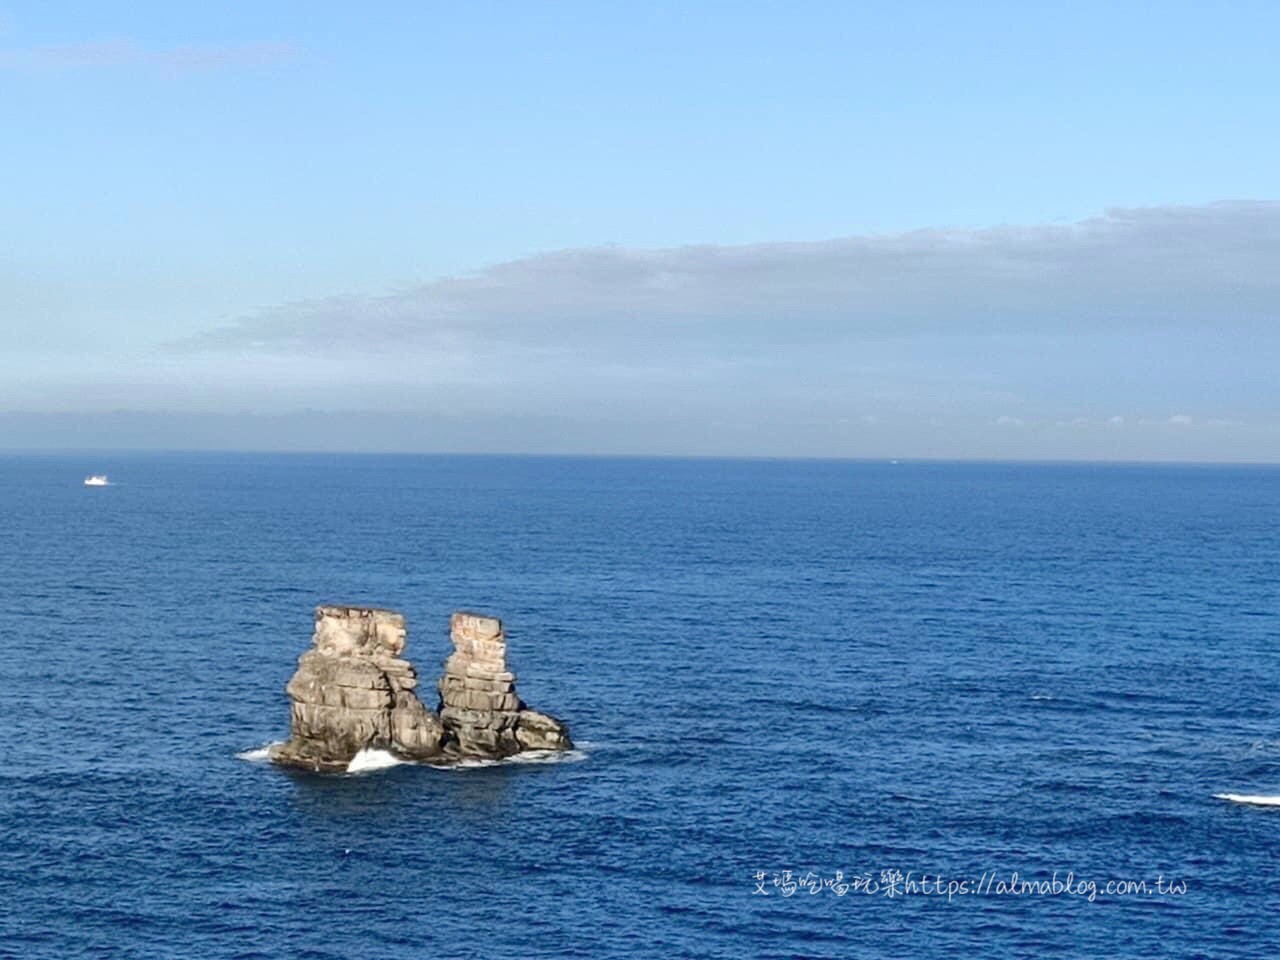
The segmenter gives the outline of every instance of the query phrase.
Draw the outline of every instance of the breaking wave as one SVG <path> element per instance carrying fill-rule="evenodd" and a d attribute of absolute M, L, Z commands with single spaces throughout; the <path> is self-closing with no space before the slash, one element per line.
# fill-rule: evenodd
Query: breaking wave
<path fill-rule="evenodd" d="M 267 762 L 270 758 L 270 752 L 272 748 L 280 744 L 280 741 L 274 741 L 262 746 L 240 752 L 235 755 L 238 759 L 253 762 Z"/>
<path fill-rule="evenodd" d="M 1242 804 L 1257 806 L 1280 806 L 1280 795 L 1253 795 L 1229 793 L 1213 794 L 1214 798 Z"/>
<path fill-rule="evenodd" d="M 365 748 L 356 753 L 347 766 L 347 773 L 359 773 L 389 768 L 406 762 L 386 750 L 374 748 Z"/>

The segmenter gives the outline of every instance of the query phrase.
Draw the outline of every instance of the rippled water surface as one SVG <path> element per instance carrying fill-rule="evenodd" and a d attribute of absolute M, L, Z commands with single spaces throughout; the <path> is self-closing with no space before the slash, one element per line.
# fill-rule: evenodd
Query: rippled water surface
<path fill-rule="evenodd" d="M 1253 468 L 901 464 L 457 457 L 115 455 L 0 457 L 0 575 L 6 611 L 0 666 L 7 760 L 0 769 L 0 954 L 24 957 L 714 957 L 1266 955 L 1280 937 L 1280 810 L 1215 800 L 1214 793 L 1280 795 L 1280 469 Z M 562 761 L 444 770 L 403 765 L 334 778 L 290 774 L 240 756 L 286 733 L 284 684 L 309 641 L 312 606 L 321 602 L 378 603 L 408 614 L 410 656 L 430 681 L 447 651 L 447 614 L 465 606 L 503 616 L 524 699 L 569 721 L 582 753 Z M 1098 895 L 895 894 L 892 871 L 972 882 L 988 876 L 1097 882 Z M 1183 894 L 1105 894 L 1105 881 L 1186 882 Z M 784 874 L 820 881 L 870 876 L 875 891 L 791 885 Z M 109 472 L 113 486 L 85 489 L 84 475 Z"/>

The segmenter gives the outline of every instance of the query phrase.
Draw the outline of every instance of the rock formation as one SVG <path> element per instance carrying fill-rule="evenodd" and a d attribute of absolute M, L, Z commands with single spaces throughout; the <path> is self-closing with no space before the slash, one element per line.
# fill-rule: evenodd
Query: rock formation
<path fill-rule="evenodd" d="M 440 718 L 455 750 L 463 755 L 506 756 L 524 749 L 567 749 L 571 747 L 566 728 L 554 718 L 528 709 L 515 692 L 515 675 L 507 669 L 505 637 L 501 621 L 491 617 L 459 611 L 452 616 L 450 630 L 454 651 L 444 662 L 445 672 L 438 683 L 441 700 Z"/>
<path fill-rule="evenodd" d="M 291 701 L 290 739 L 270 751 L 274 762 L 316 771 L 343 771 L 360 749 L 384 749 L 407 759 L 447 762 L 464 757 L 500 757 L 528 749 L 569 749 L 572 745 L 565 726 L 554 718 L 528 709 L 514 692 L 515 676 L 506 669 L 504 636 L 500 620 L 475 614 L 457 613 L 450 622 L 455 650 L 438 685 L 442 697 L 440 715 L 426 708 L 416 693 L 418 677 L 411 663 L 400 657 L 406 640 L 405 619 L 393 611 L 353 606 L 321 606 L 316 609 L 312 647 L 299 658 L 297 670 L 285 689 Z"/>
<path fill-rule="evenodd" d="M 359 750 L 369 747 L 388 749 L 412 758 L 427 758 L 440 754 L 444 734 L 438 717 L 424 706 L 414 691 L 419 682 L 411 663 L 399 657 L 406 642 L 405 618 L 393 611 L 359 607 L 321 606 L 316 609 L 313 646 L 299 658 L 297 670 L 285 689 L 292 702 L 290 740 L 273 751 L 272 758 L 281 763 L 318 770 L 343 770 Z"/>

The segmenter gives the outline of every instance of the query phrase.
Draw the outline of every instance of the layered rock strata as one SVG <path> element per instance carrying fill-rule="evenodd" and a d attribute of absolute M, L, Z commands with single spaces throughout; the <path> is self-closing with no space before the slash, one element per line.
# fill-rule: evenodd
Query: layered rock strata
<path fill-rule="evenodd" d="M 272 760 L 315 770 L 344 770 L 356 753 L 365 748 L 382 748 L 413 759 L 430 759 L 442 752 L 443 730 L 438 715 L 427 709 L 417 696 L 418 677 L 411 663 L 400 657 L 406 642 L 405 618 L 394 611 L 363 607 L 323 606 L 316 608 L 313 646 L 299 658 L 297 670 L 285 688 L 291 702 L 290 740 L 272 750 Z"/>
<path fill-rule="evenodd" d="M 451 618 L 450 633 L 454 651 L 444 662 L 444 673 L 438 684 L 441 702 L 440 719 L 446 731 L 449 749 L 466 756 L 504 756 L 528 749 L 569 749 L 572 745 L 565 725 L 551 716 L 528 709 L 515 691 L 515 675 L 507 668 L 505 634 L 500 620 L 475 613 L 457 612 Z"/>
<path fill-rule="evenodd" d="M 467 757 L 502 757 L 527 749 L 569 749 L 572 745 L 564 724 L 552 717 L 528 709 L 515 692 L 515 676 L 507 668 L 505 638 L 500 620 L 476 614 L 456 613 L 451 620 L 451 635 L 455 649 L 439 682 L 439 714 L 427 708 L 416 693 L 420 681 L 412 664 L 401 656 L 406 642 L 405 618 L 394 611 L 357 606 L 321 606 L 316 609 L 312 647 L 299 658 L 297 670 L 285 688 L 291 702 L 290 739 L 272 748 L 271 758 L 278 763 L 316 771 L 343 771 L 361 749 L 384 749 L 407 759 L 446 762 Z"/>

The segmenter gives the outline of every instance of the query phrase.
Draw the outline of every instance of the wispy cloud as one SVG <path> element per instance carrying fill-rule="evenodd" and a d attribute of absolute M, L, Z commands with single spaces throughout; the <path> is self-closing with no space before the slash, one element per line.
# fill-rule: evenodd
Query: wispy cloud
<path fill-rule="evenodd" d="M 353 426 L 372 443 L 426 448 L 885 454 L 1042 457 L 1280 459 L 1270 362 L 1280 344 L 1280 203 L 1232 203 L 1116 211 L 1077 224 L 934 231 L 811 242 L 637 250 L 618 246 L 569 250 L 516 260 L 384 295 L 347 294 L 271 307 L 144 357 L 97 357 L 73 371 L 50 359 L 50 375 L 38 376 L 25 364 L 0 387 L 0 409 L 226 412 L 323 417 L 361 411 Z"/>
<path fill-rule="evenodd" d="M 183 72 L 271 65 L 294 59 L 297 55 L 297 49 L 289 44 L 259 43 L 232 45 L 183 45 L 160 49 L 149 49 L 129 39 L 109 39 L 104 40 L 0 49 L 0 68 L 35 72 L 116 68 L 140 66 Z"/>
<path fill-rule="evenodd" d="M 1118 209 L 1075 224 L 960 230 L 932 229 L 900 234 L 856 236 L 825 241 L 642 250 L 616 246 L 566 250 L 498 264 L 471 275 L 447 278 L 389 295 L 348 294 L 273 307 L 184 343 L 185 349 L 293 352 L 507 349 L 572 351 L 631 364 L 638 356 L 715 346 L 719 355 L 754 355 L 772 345 L 817 345 L 916 335 L 1068 335 L 1076 332 L 1144 328 L 1169 330 L 1211 323 L 1230 329 L 1280 317 L 1280 207 L 1278 203 L 1242 202 L 1195 206 Z"/>

